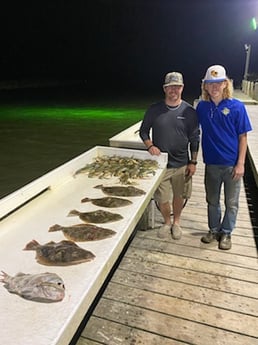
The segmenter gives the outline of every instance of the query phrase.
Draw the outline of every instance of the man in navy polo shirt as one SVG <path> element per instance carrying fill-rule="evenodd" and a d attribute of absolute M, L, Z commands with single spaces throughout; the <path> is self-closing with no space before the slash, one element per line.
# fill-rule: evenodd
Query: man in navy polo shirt
<path fill-rule="evenodd" d="M 180 226 L 180 218 L 184 203 L 184 199 L 188 199 L 191 194 L 191 177 L 196 172 L 197 157 L 199 145 L 199 128 L 198 121 L 195 109 L 188 103 L 182 99 L 182 94 L 184 86 L 183 77 L 181 73 L 177 72 L 169 72 L 165 77 L 163 88 L 165 95 L 165 99 L 150 106 L 145 113 L 140 130 L 140 135 L 148 151 L 152 155 L 159 155 L 161 151 L 168 153 L 168 161 L 166 173 L 162 181 L 156 191 L 154 197 L 159 206 L 160 211 L 164 219 L 164 225 L 161 226 L 158 232 L 158 238 L 166 237 L 167 233 L 171 233 L 173 239 L 178 240 L 182 237 L 182 230 Z M 171 197 L 172 198 L 173 220 L 171 223 Z M 150 136 L 150 129 L 152 129 L 152 139 Z"/>

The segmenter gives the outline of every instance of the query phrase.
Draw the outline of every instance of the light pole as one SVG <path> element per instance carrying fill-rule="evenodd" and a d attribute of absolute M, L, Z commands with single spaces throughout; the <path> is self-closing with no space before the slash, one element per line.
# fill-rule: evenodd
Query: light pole
<path fill-rule="evenodd" d="M 248 76 L 249 67 L 250 59 L 251 49 L 251 45 L 249 44 L 245 44 L 244 46 L 246 53 L 246 61 L 245 65 L 244 80 L 247 80 Z M 257 29 L 257 24 L 256 17 L 253 17 L 250 22 L 250 26 L 253 31 L 256 31 Z"/>
<path fill-rule="evenodd" d="M 249 44 L 245 44 L 244 47 L 245 47 L 246 55 L 245 69 L 244 76 L 244 80 L 247 80 L 248 76 L 249 65 L 250 61 L 251 47 L 251 45 Z"/>

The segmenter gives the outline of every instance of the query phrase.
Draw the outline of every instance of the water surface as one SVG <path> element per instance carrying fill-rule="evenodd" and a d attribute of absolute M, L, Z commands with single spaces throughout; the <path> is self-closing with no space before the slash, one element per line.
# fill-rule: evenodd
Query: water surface
<path fill-rule="evenodd" d="M 17 90 L 1 91 L 0 104 L 0 140 L 1 154 L 0 177 L 0 198 L 12 192 L 69 160 L 97 145 L 109 145 L 109 138 L 142 119 L 145 109 L 149 104 L 150 100 L 134 100 L 130 98 L 126 100 L 98 97 L 91 97 L 82 89 L 75 89 L 53 89 Z"/>

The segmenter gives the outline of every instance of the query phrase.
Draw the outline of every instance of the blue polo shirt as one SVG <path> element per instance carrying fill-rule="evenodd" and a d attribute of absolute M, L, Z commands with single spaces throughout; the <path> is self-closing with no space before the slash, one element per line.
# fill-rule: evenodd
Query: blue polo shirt
<path fill-rule="evenodd" d="M 203 159 L 205 164 L 209 164 L 231 166 L 235 166 L 238 160 L 239 146 L 239 135 L 240 135 L 252 130 L 252 128 L 244 104 L 240 101 L 236 99 L 225 99 L 220 102 L 217 107 L 212 101 L 200 101 L 197 106 L 196 111 L 202 131 L 202 143 Z"/>

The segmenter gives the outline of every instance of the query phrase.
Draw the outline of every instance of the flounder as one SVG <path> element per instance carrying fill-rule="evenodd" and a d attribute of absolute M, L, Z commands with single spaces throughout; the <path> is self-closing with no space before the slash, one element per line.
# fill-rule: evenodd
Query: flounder
<path fill-rule="evenodd" d="M 144 190 L 137 188 L 133 186 L 108 186 L 98 185 L 93 188 L 101 189 L 102 190 L 104 194 L 112 196 L 125 196 L 129 197 L 140 196 L 146 194 L 146 193 Z"/>
<path fill-rule="evenodd" d="M 133 203 L 129 200 L 115 197 L 107 196 L 109 197 L 97 198 L 93 199 L 89 198 L 86 197 L 81 200 L 81 202 L 90 202 L 95 205 L 97 206 L 111 208 L 121 207 L 130 205 L 131 204 Z"/>
<path fill-rule="evenodd" d="M 56 224 L 49 228 L 49 232 L 60 231 L 62 231 L 65 237 L 69 240 L 81 242 L 86 241 L 94 241 L 101 240 L 112 237 L 112 236 L 116 234 L 116 232 L 110 229 L 99 227 L 95 225 L 91 224 L 78 224 L 70 226 L 63 226 Z"/>
<path fill-rule="evenodd" d="M 4 283 L 4 287 L 11 293 L 16 294 L 25 299 L 33 301 L 40 302 L 50 303 L 55 302 L 62 301 L 65 295 L 65 288 L 63 280 L 56 274 L 47 272 L 39 274 L 32 274 L 18 273 L 13 277 L 2 271 L 2 276 L 0 277 L 0 281 Z"/>
<path fill-rule="evenodd" d="M 82 248 L 72 241 L 63 240 L 57 243 L 53 241 L 47 243 L 43 245 L 39 244 L 36 240 L 33 240 L 27 244 L 24 250 L 36 250 L 36 258 L 37 262 L 43 265 L 54 266 L 65 266 L 77 264 L 93 260 L 95 257 L 95 255 L 89 251 Z"/>
<path fill-rule="evenodd" d="M 123 217 L 119 214 L 106 211 L 102 210 L 98 210 L 89 212 L 80 212 L 76 210 L 73 210 L 69 212 L 68 216 L 79 216 L 80 219 L 87 223 L 104 223 L 117 221 L 123 219 Z"/>

